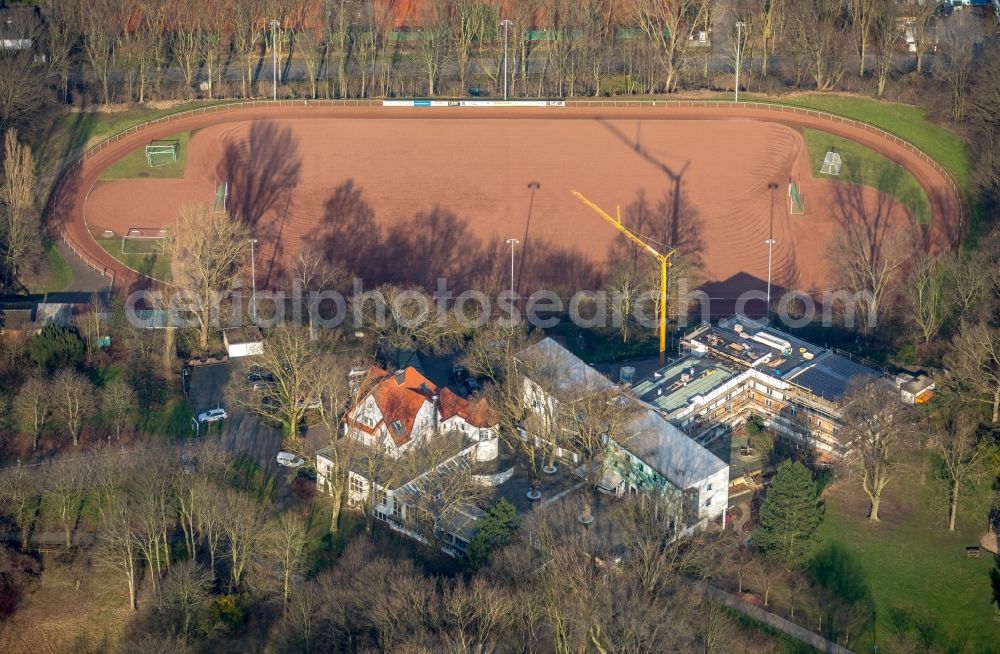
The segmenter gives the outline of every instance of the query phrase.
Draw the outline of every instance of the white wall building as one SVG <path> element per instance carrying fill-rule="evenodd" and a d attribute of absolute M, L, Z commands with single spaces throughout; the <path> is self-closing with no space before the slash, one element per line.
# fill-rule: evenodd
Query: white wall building
<path fill-rule="evenodd" d="M 601 488 L 619 495 L 631 493 L 657 493 L 675 500 L 689 526 L 723 516 L 728 504 L 729 469 L 725 462 L 688 437 L 665 419 L 652 406 L 637 400 L 639 410 L 625 430 L 611 457 L 605 462 L 607 471 Z M 566 393 L 579 392 L 613 392 L 619 389 L 616 385 L 552 339 L 547 337 L 522 351 L 518 356 L 525 364 L 525 403 L 536 413 L 533 417 L 544 422 L 558 410 L 559 398 L 567 401 Z M 560 451 L 564 457 L 578 463 L 577 455 L 570 451 Z M 528 437 L 537 437 L 528 428 Z"/>

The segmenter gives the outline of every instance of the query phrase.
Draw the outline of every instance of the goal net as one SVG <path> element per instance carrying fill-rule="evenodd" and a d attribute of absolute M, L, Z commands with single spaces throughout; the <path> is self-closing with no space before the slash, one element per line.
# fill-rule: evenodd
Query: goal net
<path fill-rule="evenodd" d="M 838 151 L 834 148 L 830 148 L 830 150 L 826 153 L 820 169 L 821 174 L 833 175 L 835 176 L 840 174 L 842 163 L 841 157 Z"/>
<path fill-rule="evenodd" d="M 215 196 L 215 203 L 214 205 L 216 210 L 225 210 L 227 207 L 228 196 L 229 192 L 228 189 L 228 182 L 223 182 L 218 184 Z"/>
<path fill-rule="evenodd" d="M 156 140 L 147 145 L 145 149 L 147 162 L 149 167 L 156 167 L 170 164 L 176 162 L 179 149 L 179 141 L 173 140 Z"/>
<path fill-rule="evenodd" d="M 803 200 L 795 182 L 790 178 L 788 188 L 788 193 L 790 205 L 790 214 L 803 214 L 805 213 Z"/>
<path fill-rule="evenodd" d="M 159 228 L 130 228 L 122 238 L 122 254 L 162 254 L 166 252 L 166 230 Z"/>

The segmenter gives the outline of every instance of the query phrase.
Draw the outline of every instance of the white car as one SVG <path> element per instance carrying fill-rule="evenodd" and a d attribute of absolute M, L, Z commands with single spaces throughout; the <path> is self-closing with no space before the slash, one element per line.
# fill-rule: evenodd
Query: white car
<path fill-rule="evenodd" d="M 215 409 L 211 409 L 197 416 L 198 423 L 211 423 L 227 419 L 228 415 L 226 411 L 220 407 Z"/>
<path fill-rule="evenodd" d="M 277 455 L 276 459 L 278 464 L 285 467 L 297 468 L 305 464 L 305 460 L 302 458 L 297 456 L 292 453 L 284 451 L 280 451 Z"/>

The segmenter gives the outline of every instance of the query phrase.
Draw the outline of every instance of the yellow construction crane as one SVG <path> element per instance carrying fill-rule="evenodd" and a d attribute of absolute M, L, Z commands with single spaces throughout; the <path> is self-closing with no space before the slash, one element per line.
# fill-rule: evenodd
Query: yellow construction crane
<path fill-rule="evenodd" d="M 635 234 L 621 223 L 620 210 L 616 210 L 618 217 L 614 218 L 600 207 L 589 200 L 576 190 L 571 190 L 572 194 L 640 247 L 651 255 L 660 263 L 661 273 L 659 322 L 659 350 L 660 366 L 664 365 L 666 342 L 666 328 L 668 273 L 671 263 L 670 259 L 676 252 L 675 248 L 664 254 L 658 251 Z"/>

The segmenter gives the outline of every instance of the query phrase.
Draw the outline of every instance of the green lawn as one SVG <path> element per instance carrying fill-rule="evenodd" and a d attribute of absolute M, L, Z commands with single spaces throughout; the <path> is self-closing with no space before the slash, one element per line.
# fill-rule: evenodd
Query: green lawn
<path fill-rule="evenodd" d="M 931 207 L 925 192 L 912 175 L 902 167 L 875 151 L 856 142 L 821 131 L 807 128 L 802 131 L 809 154 L 812 176 L 816 178 L 832 179 L 862 184 L 879 190 L 894 197 L 911 211 L 919 224 L 929 224 L 931 220 Z M 839 178 L 820 174 L 819 169 L 830 146 L 838 150 L 844 163 Z"/>
<path fill-rule="evenodd" d="M 884 502 L 883 523 L 873 526 L 866 521 L 866 503 L 860 500 L 861 490 L 842 479 L 827 496 L 826 515 L 819 533 L 822 543 L 838 542 L 855 556 L 863 571 L 875 602 L 879 649 L 897 643 L 887 626 L 886 616 L 890 607 L 907 607 L 916 615 L 933 617 L 937 621 L 939 648 L 967 638 L 965 652 L 990 652 L 1000 640 L 1000 627 L 990 603 L 989 571 L 993 557 L 965 558 L 964 547 L 978 543 L 979 533 L 983 530 L 989 499 L 988 487 L 968 498 L 959 515 L 959 532 L 948 533 L 945 521 L 943 484 L 929 473 L 927 483 L 921 487 L 916 470 L 910 470 L 891 481 L 888 498 Z M 857 642 L 873 643 L 870 631 Z"/>
<path fill-rule="evenodd" d="M 51 293 L 65 290 L 72 280 L 72 272 L 53 241 L 47 241 L 43 252 L 48 264 L 48 271 L 43 279 L 38 280 L 38 285 L 31 288 L 32 293 Z"/>
<path fill-rule="evenodd" d="M 180 398 L 171 398 L 163 406 L 141 411 L 139 418 L 140 429 L 145 433 L 168 437 L 170 440 L 178 438 L 189 438 L 194 435 L 191 420 L 194 414 L 194 410 L 186 399 Z"/>
<path fill-rule="evenodd" d="M 122 238 L 104 238 L 96 240 L 108 253 L 131 268 L 156 279 L 169 282 L 171 278 L 171 257 L 167 254 L 139 254 L 122 252 Z"/>
<path fill-rule="evenodd" d="M 749 101 L 770 102 L 825 111 L 873 125 L 907 140 L 934 159 L 953 175 L 960 186 L 968 192 L 970 181 L 970 167 L 965 143 L 958 135 L 946 128 L 929 121 L 922 109 L 914 106 L 852 96 L 832 94 L 808 93 L 799 95 L 776 98 L 746 95 L 740 98 Z"/>
<path fill-rule="evenodd" d="M 105 180 L 141 178 L 166 179 L 178 179 L 183 177 L 186 165 L 187 148 L 192 132 L 186 131 L 166 137 L 165 141 L 178 141 L 179 147 L 176 161 L 162 165 L 150 167 L 147 161 L 144 145 L 134 150 L 108 167 L 101 175 L 100 179 Z"/>
<path fill-rule="evenodd" d="M 138 107 L 119 112 L 77 112 L 69 114 L 65 119 L 66 128 L 70 135 L 70 146 L 82 147 L 95 145 L 99 141 L 139 124 L 165 116 L 189 110 L 233 102 L 234 101 L 193 101 L 162 109 L 153 109 Z"/>

